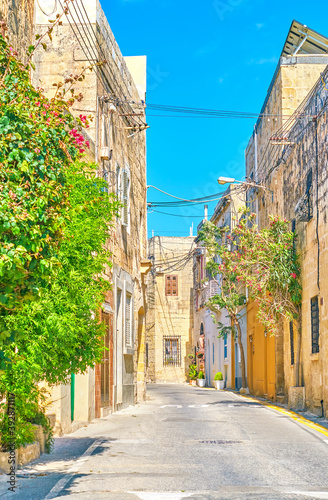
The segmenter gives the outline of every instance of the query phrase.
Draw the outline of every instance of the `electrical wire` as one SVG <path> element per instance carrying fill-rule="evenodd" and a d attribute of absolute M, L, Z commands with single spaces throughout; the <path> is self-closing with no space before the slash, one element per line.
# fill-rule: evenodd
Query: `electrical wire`
<path fill-rule="evenodd" d="M 185 113 L 193 115 L 200 115 L 217 117 L 221 117 L 258 118 L 274 118 L 281 117 L 288 118 L 291 116 L 289 114 L 269 113 L 259 113 L 238 111 L 204 108 L 186 107 L 161 104 L 157 104 L 147 103 L 147 104 L 142 101 L 138 103 L 134 101 L 130 101 L 131 104 L 142 106 L 148 109 L 168 112 L 175 113 Z M 158 116 L 172 116 L 170 115 L 155 115 Z"/>
<path fill-rule="evenodd" d="M 113 72 L 106 63 L 100 66 L 93 63 L 98 62 L 98 56 L 93 40 L 95 40 L 103 57 L 105 56 L 89 18 L 86 10 L 82 1 L 81 2 L 82 7 L 87 17 L 87 21 L 84 19 L 83 14 L 77 0 L 73 2 L 75 14 L 83 31 L 83 35 L 80 29 L 71 10 L 68 7 L 71 18 L 75 26 L 74 27 L 68 15 L 66 16 L 74 35 L 87 59 L 103 83 L 104 87 L 108 89 L 110 93 L 113 93 L 113 88 L 111 82 L 114 82 L 115 90 L 120 92 L 123 97 L 123 100 L 126 101 L 126 97 Z M 128 123 L 130 122 L 135 125 L 144 127 L 148 126 L 138 117 L 133 117 L 134 109 L 126 103 L 121 106 L 124 115 L 130 115 L 128 116 L 123 116 L 123 120 Z M 61 0 L 59 0 L 62 9 L 64 10 Z"/>
<path fill-rule="evenodd" d="M 204 216 L 202 215 L 194 215 L 196 214 L 188 215 L 170 214 L 170 213 L 159 211 L 154 209 L 152 212 L 149 212 L 150 214 L 154 212 L 157 213 L 158 213 L 171 216 L 187 218 L 204 218 Z"/>
<path fill-rule="evenodd" d="M 49 17 L 55 13 L 57 9 L 57 0 L 54 0 L 54 7 L 52 11 L 48 14 L 43 10 L 40 4 L 39 0 L 37 0 L 37 3 L 39 8 L 43 14 L 47 17 Z"/>

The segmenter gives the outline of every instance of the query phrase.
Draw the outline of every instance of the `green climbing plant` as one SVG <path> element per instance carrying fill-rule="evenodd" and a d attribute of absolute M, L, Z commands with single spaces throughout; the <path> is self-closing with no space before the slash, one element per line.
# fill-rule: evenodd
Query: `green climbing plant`
<path fill-rule="evenodd" d="M 15 445 L 19 446 L 34 441 L 33 422 L 40 422 L 49 433 L 49 428 L 42 404 L 43 392 L 40 383 L 45 382 L 49 385 L 67 382 L 71 373 L 82 373 L 102 359 L 104 327 L 99 320 L 99 311 L 110 286 L 107 276 L 111 265 L 107 242 L 119 205 L 114 196 L 107 194 L 107 183 L 96 176 L 97 166 L 83 161 L 83 154 L 89 146 L 82 129 L 89 126 L 87 116 L 74 118 L 68 109 L 76 99 L 81 100 L 81 95 L 74 97 L 74 92 L 69 92 L 69 99 L 65 100 L 64 83 L 70 88 L 82 75 L 69 76 L 62 85 L 58 85 L 53 98 L 45 98 L 42 89 L 36 89 L 31 85 L 28 72 L 2 37 L 0 37 L 0 347 L 1 351 L 0 402 L 0 444 L 2 449 L 8 449 L 11 440 L 8 410 L 8 394 L 15 399 Z"/>

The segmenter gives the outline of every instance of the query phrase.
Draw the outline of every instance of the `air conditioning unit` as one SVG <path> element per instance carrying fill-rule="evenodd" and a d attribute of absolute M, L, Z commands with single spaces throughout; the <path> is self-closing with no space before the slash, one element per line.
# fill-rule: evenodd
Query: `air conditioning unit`
<path fill-rule="evenodd" d="M 100 158 L 103 160 L 110 160 L 112 157 L 112 150 L 108 147 L 101 147 L 100 150 Z"/>

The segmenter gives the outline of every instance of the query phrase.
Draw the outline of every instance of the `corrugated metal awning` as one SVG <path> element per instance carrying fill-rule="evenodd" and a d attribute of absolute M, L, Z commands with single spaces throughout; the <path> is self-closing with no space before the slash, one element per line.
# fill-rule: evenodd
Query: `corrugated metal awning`
<path fill-rule="evenodd" d="M 281 57 L 298 54 L 302 55 L 307 54 L 328 54 L 328 38 L 307 27 L 307 26 L 294 20 L 291 25 L 281 56 Z"/>

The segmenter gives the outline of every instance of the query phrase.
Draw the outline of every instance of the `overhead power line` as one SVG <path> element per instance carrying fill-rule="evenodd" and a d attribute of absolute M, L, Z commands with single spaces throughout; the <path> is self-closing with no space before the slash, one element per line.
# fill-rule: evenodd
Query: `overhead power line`
<path fill-rule="evenodd" d="M 143 101 L 139 102 L 126 100 L 130 104 L 141 106 L 151 110 L 162 111 L 166 113 L 170 113 L 172 114 L 158 115 L 146 115 L 148 116 L 152 116 L 173 117 L 172 113 L 176 114 L 181 113 L 185 113 L 184 117 L 195 116 L 203 116 L 217 118 L 251 118 L 255 119 L 262 118 L 276 118 L 280 117 L 285 118 L 289 118 L 291 115 L 274 113 L 259 113 L 240 111 L 205 108 L 188 107 L 171 105 L 161 104 L 146 103 Z M 121 101 L 114 99 L 117 104 Z"/>
<path fill-rule="evenodd" d="M 171 216 L 187 218 L 204 218 L 204 215 L 193 215 L 195 214 L 190 215 L 186 215 L 172 214 L 165 212 L 159 211 L 154 209 L 149 213 L 153 213 L 153 212 L 162 214 Z M 208 217 L 211 218 L 211 216 Z"/>

